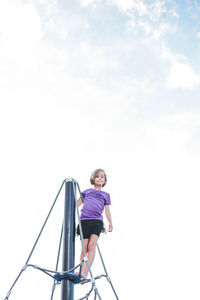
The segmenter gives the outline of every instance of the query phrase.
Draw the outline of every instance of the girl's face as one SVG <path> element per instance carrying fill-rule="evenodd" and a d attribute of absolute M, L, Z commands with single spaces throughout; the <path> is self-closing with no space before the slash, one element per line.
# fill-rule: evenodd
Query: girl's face
<path fill-rule="evenodd" d="M 98 172 L 96 175 L 95 180 L 95 184 L 93 185 L 97 186 L 101 186 L 105 184 L 105 176 L 104 172 L 100 171 L 102 172 Z"/>

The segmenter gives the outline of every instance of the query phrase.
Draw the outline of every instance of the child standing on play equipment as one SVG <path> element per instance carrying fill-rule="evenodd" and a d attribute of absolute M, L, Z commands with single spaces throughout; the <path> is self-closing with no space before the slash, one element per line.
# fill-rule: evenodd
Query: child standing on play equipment
<path fill-rule="evenodd" d="M 81 198 L 78 201 L 78 206 L 84 205 L 83 206 L 80 217 L 81 221 L 81 225 L 83 233 L 84 243 L 89 265 L 91 267 L 95 257 L 96 248 L 98 239 L 100 234 L 103 229 L 103 212 L 105 209 L 105 214 L 109 224 L 108 229 L 110 233 L 113 229 L 112 220 L 110 210 L 111 201 L 110 200 L 110 195 L 106 192 L 101 189 L 106 185 L 107 181 L 107 177 L 104 170 L 100 169 L 96 169 L 91 175 L 90 180 L 92 186 L 93 184 L 93 188 L 90 188 L 82 192 L 83 202 Z M 86 279 L 88 274 L 88 269 L 85 263 L 82 268 L 81 276 Z M 81 255 L 81 261 L 84 256 L 83 250 L 82 248 Z M 80 230 L 78 225 L 77 232 L 80 235 Z"/>

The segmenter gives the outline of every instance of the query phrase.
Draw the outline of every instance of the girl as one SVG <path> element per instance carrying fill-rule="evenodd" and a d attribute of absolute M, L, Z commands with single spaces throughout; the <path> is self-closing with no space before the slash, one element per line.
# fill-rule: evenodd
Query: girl
<path fill-rule="evenodd" d="M 105 210 L 105 214 L 109 224 L 108 229 L 110 233 L 113 229 L 112 220 L 109 206 L 111 203 L 110 199 L 110 195 L 104 191 L 102 191 L 102 187 L 106 186 L 107 178 L 104 170 L 100 169 L 97 169 L 91 174 L 90 181 L 94 188 L 90 188 L 82 192 L 83 202 L 81 198 L 78 199 L 78 206 L 84 205 L 81 211 L 81 217 L 80 215 L 82 229 L 83 233 L 84 243 L 89 265 L 91 267 L 95 257 L 96 247 L 99 236 L 103 228 L 103 215 L 102 217 L 103 210 Z M 85 263 L 82 268 L 81 276 L 86 279 L 89 271 Z M 83 250 L 82 248 L 80 260 L 82 260 L 84 256 Z M 80 235 L 79 225 L 76 232 Z"/>

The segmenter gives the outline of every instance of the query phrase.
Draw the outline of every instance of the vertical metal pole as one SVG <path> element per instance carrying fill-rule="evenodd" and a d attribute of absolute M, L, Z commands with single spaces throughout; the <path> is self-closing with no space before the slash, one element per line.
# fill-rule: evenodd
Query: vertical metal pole
<path fill-rule="evenodd" d="M 65 183 L 65 203 L 64 212 L 63 235 L 63 263 L 62 267 L 63 271 L 66 271 L 74 267 L 75 253 L 75 203 L 73 187 L 73 181 L 69 181 Z M 61 300 L 74 300 L 74 287 L 72 282 L 66 279 L 62 281 L 61 288 Z"/>

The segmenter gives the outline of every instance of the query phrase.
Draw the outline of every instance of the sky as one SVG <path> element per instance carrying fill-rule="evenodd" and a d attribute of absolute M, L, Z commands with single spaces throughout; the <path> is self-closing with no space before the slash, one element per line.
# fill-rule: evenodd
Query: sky
<path fill-rule="evenodd" d="M 1 135 L 0 162 L 1 198 L 0 221 L 1 230 L 0 283 L 0 299 L 4 299 L 11 285 L 24 264 L 59 188 L 65 178 L 76 178 L 82 190 L 90 187 L 89 179 L 92 171 L 99 167 L 105 169 L 108 177 L 108 183 L 105 188 L 111 195 L 112 205 L 111 209 L 114 228 L 113 232 L 101 237 L 99 242 L 111 278 L 120 299 L 151 300 L 199 300 L 200 260 L 199 221 L 200 117 L 200 3 L 195 0 L 172 1 L 148 0 L 9 0 L 0 2 L 0 127 Z M 34 253 L 31 263 L 54 269 L 60 229 L 63 217 L 63 193 Z M 52 282 L 42 274 L 38 274 L 36 270 L 26 270 L 20 278 L 9 299 L 50 299 Z M 97 282 L 100 294 L 104 300 L 115 299 L 108 283 Z M 101 268 L 98 255 L 92 270 L 97 274 Z M 83 295 L 85 291 L 83 287 L 75 287 L 76 297 Z M 80 251 L 80 241 L 76 240 L 76 261 L 78 262 Z M 60 298 L 59 287 L 55 298 Z"/>

